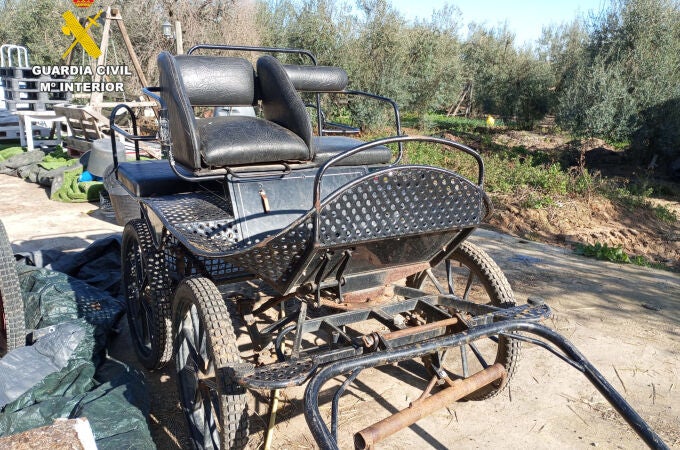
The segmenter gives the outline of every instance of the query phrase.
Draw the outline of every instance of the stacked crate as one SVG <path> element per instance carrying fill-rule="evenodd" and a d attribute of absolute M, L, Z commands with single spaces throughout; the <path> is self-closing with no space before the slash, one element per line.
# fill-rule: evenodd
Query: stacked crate
<path fill-rule="evenodd" d="M 48 86 L 58 86 L 59 83 L 67 80 L 67 77 L 52 77 L 44 75 L 38 76 L 34 75 L 30 67 L 0 67 L 0 74 L 6 107 L 10 112 L 23 111 L 43 111 L 52 110 L 54 104 L 69 102 L 71 98 L 71 93 L 52 90 L 49 92 L 41 92 L 41 84 L 47 83 Z"/>
<path fill-rule="evenodd" d="M 15 115 L 11 114 L 7 110 L 0 109 L 0 141 L 11 140 L 16 140 L 21 138 L 19 122 L 19 117 Z"/>

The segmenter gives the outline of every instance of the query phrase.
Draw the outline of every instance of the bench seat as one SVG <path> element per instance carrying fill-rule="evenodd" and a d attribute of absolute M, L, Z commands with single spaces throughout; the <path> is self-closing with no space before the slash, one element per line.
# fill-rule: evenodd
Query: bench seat
<path fill-rule="evenodd" d="M 167 160 L 151 160 L 147 161 L 137 161 L 121 162 L 118 166 L 118 180 L 131 194 L 137 197 L 147 197 L 180 193 L 193 191 L 198 187 L 198 183 L 194 183 L 183 180 L 174 173 Z M 189 176 L 192 174 L 178 166 L 178 170 Z"/>

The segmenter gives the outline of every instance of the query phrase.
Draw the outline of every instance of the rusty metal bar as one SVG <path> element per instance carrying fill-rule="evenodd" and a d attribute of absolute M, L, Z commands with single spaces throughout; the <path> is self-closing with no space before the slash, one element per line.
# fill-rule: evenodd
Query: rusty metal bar
<path fill-rule="evenodd" d="M 362 430 L 354 435 L 355 449 L 370 449 L 378 442 L 440 409 L 478 390 L 483 387 L 507 376 L 505 369 L 501 364 L 497 363 L 477 373 L 466 379 L 453 381 L 451 386 L 431 396 L 413 403 L 409 407 Z"/>
<path fill-rule="evenodd" d="M 446 334 L 446 327 L 459 323 L 459 319 L 454 317 L 449 318 L 433 322 L 418 326 L 408 327 L 385 333 L 373 333 L 362 336 L 361 340 L 366 351 L 373 351 L 378 350 L 379 342 L 383 341 L 388 346 L 400 347 L 401 346 L 411 344 L 420 340 L 432 338 Z"/>
<path fill-rule="evenodd" d="M 381 335 L 383 339 L 387 341 L 418 333 L 437 329 L 457 324 L 459 321 L 457 318 L 453 317 L 444 320 L 427 323 L 423 325 L 401 329 L 396 331 L 386 333 Z"/>

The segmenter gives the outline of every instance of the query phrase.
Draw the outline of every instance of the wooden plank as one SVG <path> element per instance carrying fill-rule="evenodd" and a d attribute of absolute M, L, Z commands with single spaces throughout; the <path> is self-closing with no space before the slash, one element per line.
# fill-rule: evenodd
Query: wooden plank
<path fill-rule="evenodd" d="M 126 27 L 122 19 L 118 19 L 117 22 L 130 57 L 134 66 L 138 76 L 143 86 L 147 86 L 149 85 L 146 78 L 131 42 L 127 32 Z"/>
<path fill-rule="evenodd" d="M 106 12 L 106 18 L 104 25 L 100 47 L 102 52 L 97 61 L 97 66 L 101 66 L 105 65 L 110 35 L 110 26 L 111 28 L 110 18 L 111 8 L 109 7 Z M 90 104 L 99 111 L 101 111 L 100 103 L 103 101 L 103 93 L 99 92 L 92 92 L 90 100 Z M 102 76 L 95 73 L 93 77 L 93 82 L 96 83 L 101 82 Z"/>

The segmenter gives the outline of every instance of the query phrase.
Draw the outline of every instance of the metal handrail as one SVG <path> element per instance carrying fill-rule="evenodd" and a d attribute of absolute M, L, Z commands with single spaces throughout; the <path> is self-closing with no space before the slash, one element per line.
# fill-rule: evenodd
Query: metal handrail
<path fill-rule="evenodd" d="M 371 148 L 392 143 L 413 142 L 429 142 L 446 145 L 454 148 L 472 156 L 477 161 L 478 167 L 478 179 L 477 184 L 481 187 L 484 182 L 484 164 L 480 154 L 471 148 L 457 142 L 441 138 L 426 136 L 408 136 L 404 135 L 385 138 L 366 143 L 337 155 L 323 164 L 317 173 L 314 186 L 314 207 L 318 213 L 321 208 L 321 184 L 322 178 L 326 171 L 333 165 L 342 160 L 360 152 Z M 399 146 L 399 153 L 393 165 L 400 161 L 403 155 L 403 149 Z"/>
<path fill-rule="evenodd" d="M 276 53 L 299 54 L 307 56 L 311 59 L 314 65 L 318 65 L 317 60 L 313 53 L 305 49 L 289 48 L 264 47 L 256 46 L 242 46 L 223 44 L 199 44 L 190 48 L 187 54 L 191 56 L 195 51 L 203 49 L 214 50 L 241 51 Z"/>
<path fill-rule="evenodd" d="M 274 53 L 297 54 L 303 55 L 309 57 L 314 66 L 318 65 L 315 55 L 310 51 L 304 49 L 292 48 L 260 47 L 262 46 L 242 46 L 223 44 L 199 44 L 190 48 L 187 54 L 191 55 L 196 51 L 201 49 L 214 50 L 241 51 L 255 52 Z M 322 133 L 320 99 L 320 93 L 316 93 L 317 112 L 318 130 L 319 136 Z"/>
<path fill-rule="evenodd" d="M 366 92 L 357 90 L 346 90 L 341 92 L 346 94 L 353 95 L 363 96 L 385 102 L 390 103 L 392 106 L 394 111 L 396 131 L 397 131 L 397 136 L 401 136 L 402 134 L 400 117 L 398 104 L 394 100 L 390 98 Z M 401 148 L 401 141 L 398 146 Z"/>
<path fill-rule="evenodd" d="M 357 90 L 344 90 L 340 91 L 317 91 L 317 94 L 322 93 L 326 93 L 339 94 L 363 96 L 365 97 L 374 99 L 383 102 L 388 103 L 392 106 L 394 113 L 395 124 L 396 132 L 396 136 L 402 136 L 401 122 L 398 104 L 393 99 L 375 94 Z M 402 142 L 398 142 L 400 153 L 403 152 Z M 395 163 L 399 162 L 398 159 Z"/>
<path fill-rule="evenodd" d="M 114 169 L 117 179 L 117 169 L 119 165 L 117 150 L 117 142 L 115 138 L 116 132 L 133 141 L 135 146 L 136 161 L 140 161 L 139 141 L 151 141 L 157 138 L 154 136 L 139 136 L 138 134 L 137 124 L 133 109 L 126 104 L 120 104 L 114 107 L 110 115 L 109 124 L 111 132 L 110 137 L 111 138 Z M 121 109 L 125 109 L 130 115 L 132 126 L 132 133 L 129 133 L 121 128 L 115 123 L 115 119 L 118 113 Z"/>

